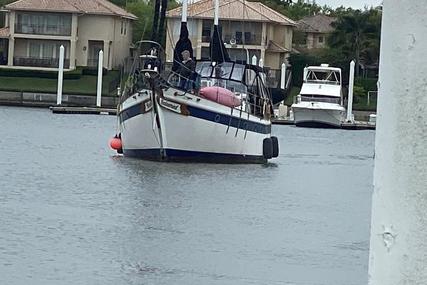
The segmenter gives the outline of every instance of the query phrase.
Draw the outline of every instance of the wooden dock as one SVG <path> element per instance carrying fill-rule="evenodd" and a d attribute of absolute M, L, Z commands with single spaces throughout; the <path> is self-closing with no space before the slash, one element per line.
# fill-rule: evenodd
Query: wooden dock
<path fill-rule="evenodd" d="M 51 106 L 50 109 L 53 113 L 58 114 L 89 114 L 94 115 L 92 114 L 101 115 L 117 115 L 117 109 L 108 108 L 92 107 L 78 107 L 58 106 Z"/>
<path fill-rule="evenodd" d="M 354 121 L 356 122 L 342 123 L 341 127 L 342 129 L 351 130 L 364 130 L 371 129 L 375 131 L 376 127 L 375 123 L 371 123 L 364 121 Z M 294 121 L 293 120 L 283 119 L 272 119 L 272 124 L 277 125 L 294 125 Z"/>
<path fill-rule="evenodd" d="M 352 123 L 342 123 L 341 127 L 342 129 L 353 130 L 363 130 L 370 129 L 375 130 L 376 128 L 376 124 L 363 121 L 356 121 Z"/>
<path fill-rule="evenodd" d="M 272 120 L 272 124 L 281 125 L 294 125 L 294 121 L 293 120 L 283 119 L 274 119 L 274 117 Z"/>

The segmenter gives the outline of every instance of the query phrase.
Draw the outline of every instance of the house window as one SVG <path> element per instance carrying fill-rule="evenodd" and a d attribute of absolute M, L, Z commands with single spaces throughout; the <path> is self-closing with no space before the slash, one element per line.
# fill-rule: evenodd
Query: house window
<path fill-rule="evenodd" d="M 42 57 L 40 55 L 41 47 L 39 43 L 35 42 L 31 42 L 29 46 L 29 57 L 34 58 L 38 58 Z"/>
<path fill-rule="evenodd" d="M 319 36 L 318 41 L 319 43 L 323 43 L 324 41 L 324 37 L 323 36 Z"/>
<path fill-rule="evenodd" d="M 31 41 L 33 42 L 29 42 L 28 51 L 28 57 L 33 58 L 41 58 L 46 59 L 59 58 L 59 53 L 61 44 L 54 42 L 53 42 Z M 64 55 L 66 55 L 66 50 L 64 50 Z"/>
<path fill-rule="evenodd" d="M 243 43 L 242 38 L 242 32 L 240 31 L 236 31 L 235 36 L 236 42 L 237 44 L 241 44 Z"/>
<path fill-rule="evenodd" d="M 124 35 L 128 34 L 127 33 L 127 21 L 124 21 Z"/>
<path fill-rule="evenodd" d="M 201 60 L 209 60 L 210 58 L 210 49 L 207 47 L 202 47 L 201 52 Z"/>
<path fill-rule="evenodd" d="M 71 16 L 69 15 L 50 14 L 28 13 L 17 13 L 17 20 L 15 23 L 15 30 L 17 33 L 32 34 L 62 35 L 71 35 Z"/>
<path fill-rule="evenodd" d="M 208 42 L 210 41 L 212 25 L 213 24 L 212 21 L 203 21 L 202 30 L 202 42 Z"/>
<path fill-rule="evenodd" d="M 252 41 L 252 33 L 250 32 L 245 32 L 244 35 L 244 40 L 245 42 L 243 43 L 248 44 L 250 44 L 254 43 Z"/>
<path fill-rule="evenodd" d="M 125 33 L 124 32 L 124 24 L 122 19 L 121 24 L 121 34 Z"/>

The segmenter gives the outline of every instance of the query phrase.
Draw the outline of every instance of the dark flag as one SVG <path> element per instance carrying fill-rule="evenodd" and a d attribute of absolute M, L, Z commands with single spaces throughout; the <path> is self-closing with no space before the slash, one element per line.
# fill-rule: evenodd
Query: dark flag
<path fill-rule="evenodd" d="M 177 43 L 176 44 L 174 52 L 174 59 L 173 63 L 172 70 L 176 72 L 178 69 L 183 60 L 182 53 L 184 50 L 188 50 L 190 53 L 190 57 L 193 58 L 193 51 L 192 44 L 189 38 L 189 33 L 187 27 L 187 23 L 182 21 L 181 26 L 180 37 Z"/>
<path fill-rule="evenodd" d="M 211 61 L 213 62 L 220 63 L 230 61 L 230 58 L 227 51 L 223 41 L 217 25 L 214 25 L 214 29 L 212 38 L 210 44 L 210 51 Z"/>

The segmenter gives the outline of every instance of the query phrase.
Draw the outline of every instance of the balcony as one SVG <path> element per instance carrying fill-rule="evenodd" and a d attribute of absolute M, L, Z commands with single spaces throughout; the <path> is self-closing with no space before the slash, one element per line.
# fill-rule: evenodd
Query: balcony
<path fill-rule="evenodd" d="M 255 45 L 261 45 L 261 35 L 259 34 L 245 33 L 244 40 L 243 42 L 243 39 L 241 35 L 225 34 L 224 37 L 224 42 L 226 43 L 230 43 L 231 40 L 234 39 L 236 43 L 236 44 Z"/>
<path fill-rule="evenodd" d="M 37 67 L 54 68 L 58 68 L 59 64 L 59 59 L 57 58 L 41 58 L 21 57 L 14 57 L 14 66 L 18 66 Z M 65 58 L 64 63 L 64 68 L 69 68 L 70 64 L 70 60 Z"/>
<path fill-rule="evenodd" d="M 245 36 L 245 45 L 261 45 L 261 34 L 249 34 L 248 32 Z M 243 40 L 242 36 L 237 36 L 233 34 L 224 34 L 223 37 L 224 43 L 229 44 L 232 39 L 234 39 L 236 43 L 237 44 L 241 45 L 243 44 Z M 208 43 L 212 40 L 210 36 L 202 36 L 202 42 L 204 43 Z"/>
<path fill-rule="evenodd" d="M 19 24 L 15 26 L 15 33 L 28 34 L 42 35 L 63 36 L 70 36 L 71 34 L 71 25 L 66 26 L 56 25 L 25 25 Z"/>

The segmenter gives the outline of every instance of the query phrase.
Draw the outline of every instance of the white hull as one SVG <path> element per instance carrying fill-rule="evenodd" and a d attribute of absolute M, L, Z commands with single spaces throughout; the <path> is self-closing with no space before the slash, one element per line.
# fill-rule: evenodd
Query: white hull
<path fill-rule="evenodd" d="M 172 88 L 156 92 L 154 102 L 151 91 L 143 95 L 134 95 L 127 99 L 120 107 L 120 128 L 124 155 L 156 160 L 184 160 L 208 162 L 265 162 L 266 160 L 263 155 L 263 142 L 265 138 L 270 138 L 271 128 L 271 123 L 269 119 L 261 119 L 242 111 L 242 112 L 190 94 L 182 94 L 183 92 Z M 149 110 L 145 105 L 152 106 Z"/>
<path fill-rule="evenodd" d="M 301 127 L 325 127 L 340 128 L 345 118 L 345 109 L 338 104 L 327 103 L 313 102 L 300 102 L 302 103 L 293 104 L 292 107 L 294 118 L 295 125 Z"/>

